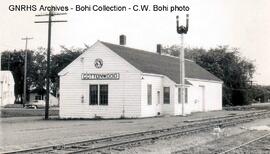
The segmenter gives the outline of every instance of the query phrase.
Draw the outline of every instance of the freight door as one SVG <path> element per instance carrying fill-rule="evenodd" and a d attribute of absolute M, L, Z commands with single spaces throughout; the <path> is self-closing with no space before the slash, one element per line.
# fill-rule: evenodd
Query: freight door
<path fill-rule="evenodd" d="M 161 97 L 160 99 L 161 95 L 160 97 L 160 91 L 157 91 L 157 102 L 156 107 L 157 115 L 160 115 L 161 113 Z"/>
<path fill-rule="evenodd" d="M 205 104 L 204 99 L 205 91 L 204 93 L 205 89 L 205 86 L 201 85 L 199 87 L 199 102 L 198 106 L 199 104 L 198 108 L 199 106 L 199 111 L 205 111 Z"/>

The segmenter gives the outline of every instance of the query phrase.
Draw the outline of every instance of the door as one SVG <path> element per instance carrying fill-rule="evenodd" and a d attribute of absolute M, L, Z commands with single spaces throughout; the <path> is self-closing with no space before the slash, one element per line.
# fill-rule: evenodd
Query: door
<path fill-rule="evenodd" d="M 157 91 L 157 100 L 156 107 L 157 111 L 156 109 L 157 113 L 157 115 L 160 115 L 161 113 L 161 97 L 160 99 L 161 95 L 160 97 L 160 91 Z"/>
<path fill-rule="evenodd" d="M 205 86 L 201 85 L 199 86 L 200 90 L 200 111 L 205 111 L 205 97 L 204 99 L 205 95 Z"/>

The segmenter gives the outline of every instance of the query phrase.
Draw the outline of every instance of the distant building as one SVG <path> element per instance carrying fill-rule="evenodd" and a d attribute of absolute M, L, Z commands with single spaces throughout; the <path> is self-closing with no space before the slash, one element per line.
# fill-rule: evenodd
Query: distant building
<path fill-rule="evenodd" d="M 156 53 L 150 52 L 104 42 L 98 41 L 59 73 L 60 79 L 60 118 L 92 118 L 97 117 L 108 118 L 131 117 L 149 117 L 159 115 L 182 115 L 182 105 L 179 93 L 179 59 L 175 57 L 162 55 L 161 56 L 160 52 Z M 193 112 L 218 110 L 222 110 L 222 86 L 223 82 L 215 76 L 201 67 L 191 60 L 185 60 L 186 76 L 185 114 Z"/>
<path fill-rule="evenodd" d="M 38 100 L 43 100 L 45 103 L 46 90 L 42 88 L 43 89 L 34 89 L 30 91 L 29 97 L 29 101 L 30 103 L 35 101 Z M 50 106 L 59 106 L 59 101 L 58 97 L 57 97 L 52 94 L 50 94 L 49 98 L 49 102 Z"/>
<path fill-rule="evenodd" d="M 13 76 L 11 72 L 12 71 L 0 71 L 0 106 L 4 106 L 8 104 L 14 104 L 15 99 L 14 88 L 15 84 Z"/>

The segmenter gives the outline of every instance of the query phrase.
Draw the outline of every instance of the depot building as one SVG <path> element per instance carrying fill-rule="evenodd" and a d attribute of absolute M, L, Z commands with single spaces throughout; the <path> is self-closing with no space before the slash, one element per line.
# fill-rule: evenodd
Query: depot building
<path fill-rule="evenodd" d="M 125 46 L 125 39 L 122 39 L 122 44 L 119 45 L 98 41 L 89 48 L 59 73 L 60 79 L 60 118 L 121 118 L 119 117 L 133 118 L 148 117 L 160 115 L 182 115 L 182 105 L 184 105 L 184 113 L 218 110 L 222 110 L 222 81 L 198 65 L 193 61 L 189 60 L 185 60 L 185 102 L 181 102 L 179 84 L 180 77 L 179 68 L 179 58 L 160 54 L 160 48 L 155 52 L 149 52 L 137 49 L 131 48 Z"/>

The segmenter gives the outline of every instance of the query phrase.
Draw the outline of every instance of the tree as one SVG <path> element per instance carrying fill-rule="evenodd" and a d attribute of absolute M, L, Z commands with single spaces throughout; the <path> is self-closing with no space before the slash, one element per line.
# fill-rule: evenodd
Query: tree
<path fill-rule="evenodd" d="M 269 102 L 270 96 L 270 86 L 254 85 L 252 89 L 251 89 L 249 94 L 250 96 L 248 97 L 252 98 L 255 103 L 258 102 Z"/>
<path fill-rule="evenodd" d="M 16 101 L 17 103 L 21 103 L 23 95 L 23 91 L 24 75 L 24 59 L 25 51 L 23 50 L 15 50 L 11 51 L 4 51 L 2 54 L 2 69 L 5 70 L 9 70 L 12 72 L 15 82 L 15 95 Z M 28 53 L 28 59 L 31 59 L 32 53 L 34 52 L 30 51 Z M 28 66 L 30 62 L 31 61 L 28 61 Z M 28 87 L 27 89 L 29 89 L 29 84 Z M 29 81 L 28 78 L 27 80 Z"/>
<path fill-rule="evenodd" d="M 186 48 L 184 49 L 185 53 L 185 58 L 196 61 L 201 55 L 206 53 L 207 51 L 205 49 L 201 48 Z M 174 56 L 179 57 L 179 51 L 181 47 L 177 45 L 173 45 L 171 46 L 166 46 L 162 49 L 162 53 L 164 54 L 168 54 Z"/>
<path fill-rule="evenodd" d="M 85 45 L 85 48 L 66 48 L 65 46 L 61 46 L 62 50 L 61 48 L 60 54 L 58 54 L 52 55 L 51 61 L 52 59 L 51 66 L 51 77 L 50 75 L 51 81 L 51 86 L 52 92 L 56 95 L 59 88 L 59 78 L 58 73 L 63 69 L 69 64 L 86 50 L 90 47 L 87 45 Z"/>
<path fill-rule="evenodd" d="M 238 48 L 233 48 L 234 51 L 228 52 L 228 46 L 221 46 L 208 50 L 208 51 L 204 49 L 200 48 L 189 49 L 185 49 L 185 58 L 191 59 L 204 68 L 219 78 L 224 82 L 223 87 L 223 106 L 230 105 L 241 105 L 248 104 L 249 101 L 248 94 L 247 94 L 250 87 L 250 82 L 252 79 L 254 71 L 255 73 L 255 68 L 254 64 L 250 61 L 246 59 L 239 56 Z M 174 45 L 170 47 L 165 47 L 164 53 L 173 55 L 177 57 L 180 47 Z"/>
<path fill-rule="evenodd" d="M 47 52 L 45 48 L 40 47 L 34 52 L 33 53 L 31 59 L 29 59 L 28 72 L 28 76 L 29 80 L 28 82 L 30 86 L 31 84 L 31 89 L 37 89 L 41 90 L 44 89 L 45 85 L 46 67 L 46 54 Z"/>
<path fill-rule="evenodd" d="M 40 47 L 34 51 L 28 51 L 27 77 L 27 96 L 29 96 L 29 89 L 37 89 L 41 90 L 44 89 L 46 80 L 45 81 L 47 60 L 46 57 L 47 52 L 45 48 Z M 15 95 L 17 103 L 21 103 L 23 95 L 24 70 L 24 60 L 25 50 L 16 50 L 12 51 L 4 51 L 2 55 L 2 70 L 10 70 L 13 74 L 15 82 Z M 65 67 L 69 64 L 89 47 L 89 46 L 85 44 L 85 48 L 66 48 L 65 46 L 61 46 L 61 50 L 59 54 L 52 55 L 51 60 L 50 84 L 50 88 L 52 93 L 56 96 L 59 86 L 59 80 L 58 73 Z"/>

